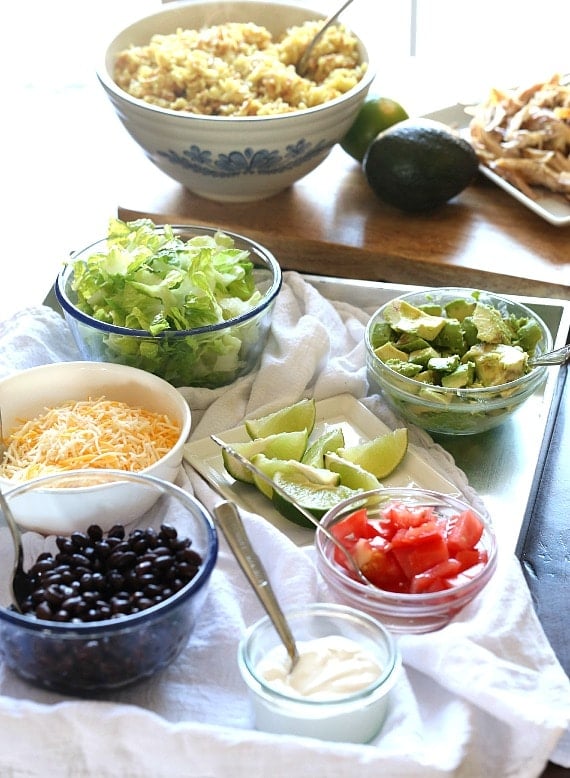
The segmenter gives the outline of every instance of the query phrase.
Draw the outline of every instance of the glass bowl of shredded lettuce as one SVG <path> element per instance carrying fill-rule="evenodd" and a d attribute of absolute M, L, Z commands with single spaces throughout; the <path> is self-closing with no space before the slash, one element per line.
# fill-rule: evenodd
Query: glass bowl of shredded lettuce
<path fill-rule="evenodd" d="M 266 248 L 244 236 L 204 226 L 157 225 L 149 218 L 128 222 L 111 218 L 107 237 L 73 254 L 63 267 L 56 280 L 55 293 L 83 359 L 130 365 L 158 375 L 173 385 L 214 388 L 227 385 L 255 369 L 268 336 L 274 304 L 282 284 L 281 268 L 275 258 Z"/>

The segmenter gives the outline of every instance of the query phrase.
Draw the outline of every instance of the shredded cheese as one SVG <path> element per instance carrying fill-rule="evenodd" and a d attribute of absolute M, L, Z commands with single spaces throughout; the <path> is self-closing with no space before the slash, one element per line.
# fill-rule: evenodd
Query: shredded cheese
<path fill-rule="evenodd" d="M 44 413 L 33 419 L 25 421 L 9 435 L 7 452 L 0 466 L 0 476 L 16 481 L 25 481 L 44 475 L 73 469 L 96 468 L 110 468 L 128 471 L 139 471 L 150 466 L 168 453 L 180 436 L 180 427 L 164 415 L 101 397 L 95 400 L 70 401 L 53 408 L 46 408 Z"/>

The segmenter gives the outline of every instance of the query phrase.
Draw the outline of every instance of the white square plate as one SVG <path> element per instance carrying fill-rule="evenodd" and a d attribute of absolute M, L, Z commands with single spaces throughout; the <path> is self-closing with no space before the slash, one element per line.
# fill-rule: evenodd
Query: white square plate
<path fill-rule="evenodd" d="M 254 486 L 237 482 L 226 471 L 219 446 L 210 438 L 186 443 L 184 458 L 217 492 L 246 510 L 263 516 L 299 545 L 312 543 L 313 531 L 299 526 L 281 516 L 268 499 L 261 494 Z M 342 428 L 347 446 L 358 444 L 390 431 L 388 427 L 351 395 L 343 394 L 316 403 L 316 421 L 310 440 L 315 439 L 326 430 L 336 426 Z M 418 486 L 449 494 L 458 494 L 457 488 L 428 464 L 418 453 L 413 445 L 409 445 L 405 459 L 390 476 L 381 482 L 387 486 Z M 250 440 L 245 426 L 241 425 L 217 435 L 225 442 L 231 444 Z"/>

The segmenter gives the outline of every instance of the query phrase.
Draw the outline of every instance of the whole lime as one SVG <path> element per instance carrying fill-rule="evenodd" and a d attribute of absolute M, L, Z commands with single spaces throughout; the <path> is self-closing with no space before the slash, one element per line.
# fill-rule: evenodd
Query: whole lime
<path fill-rule="evenodd" d="M 409 212 L 419 212 L 435 209 L 460 193 L 474 180 L 478 172 L 478 159 L 472 146 L 443 123 L 425 119 L 408 119 L 378 134 L 369 146 L 362 162 L 363 171 L 370 186 L 379 198 L 398 209 Z"/>
<path fill-rule="evenodd" d="M 363 103 L 353 123 L 340 143 L 341 147 L 351 156 L 361 163 L 369 145 L 378 133 L 408 118 L 408 113 L 400 104 L 391 98 L 380 96 L 370 96 Z"/>

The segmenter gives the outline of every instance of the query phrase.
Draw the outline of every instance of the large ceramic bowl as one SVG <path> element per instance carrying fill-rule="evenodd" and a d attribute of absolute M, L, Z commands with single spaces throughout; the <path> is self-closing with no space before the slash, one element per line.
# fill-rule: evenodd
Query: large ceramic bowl
<path fill-rule="evenodd" d="M 178 427 L 172 444 L 164 449 L 154 446 L 154 461 L 139 468 L 141 472 L 173 482 L 179 474 L 183 456 L 183 448 L 191 430 L 191 410 L 182 395 L 166 381 L 145 371 L 122 365 L 80 361 L 56 363 L 30 368 L 9 376 L 0 382 L 0 403 L 5 441 L 9 444 L 12 433 L 28 421 L 46 419 L 47 413 L 67 403 L 81 403 L 89 401 L 117 402 L 167 419 Z M 91 523 L 99 523 L 106 529 L 118 521 L 129 523 L 148 507 L 140 502 L 140 496 L 126 484 L 120 489 L 109 490 L 106 484 L 90 483 L 78 489 L 77 480 L 72 486 L 60 484 L 59 488 L 37 489 L 26 492 L 17 503 L 16 518 L 22 526 L 43 533 L 70 533 L 75 530 L 84 532 Z M 22 469 L 15 467 L 8 472 L 3 465 L 0 480 L 0 490 L 7 492 L 25 480 L 48 474 L 47 465 L 69 470 L 70 465 L 98 467 L 111 461 L 119 468 L 138 470 L 141 460 L 130 457 L 130 436 L 142 438 L 142 430 L 132 429 L 125 423 L 119 427 L 120 445 L 114 453 L 118 458 L 99 460 L 99 465 L 95 464 L 96 445 L 108 446 L 108 438 L 91 434 L 92 419 L 75 415 L 75 430 L 69 424 L 63 425 L 61 416 L 49 424 L 44 421 L 41 433 L 34 437 L 31 445 L 23 450 L 19 448 L 16 462 L 22 464 Z M 84 465 L 78 464 L 79 459 L 65 461 L 59 452 L 67 452 L 62 438 L 65 434 L 73 443 L 86 446 Z M 23 474 L 23 464 L 33 466 Z M 144 452 L 133 444 L 132 451 Z M 153 428 L 145 425 L 151 435 Z"/>
<path fill-rule="evenodd" d="M 362 610 L 377 619 L 392 633 L 423 634 L 443 628 L 480 594 L 494 574 L 497 564 L 497 545 L 495 532 L 490 520 L 462 498 L 422 489 L 393 487 L 366 492 L 343 501 L 329 511 L 320 522 L 339 538 L 350 551 L 371 583 L 367 585 L 358 579 L 348 565 L 344 556 L 323 533 L 317 532 L 315 538 L 317 567 L 335 602 Z M 415 519 L 430 519 L 435 512 L 437 529 Z M 437 534 L 444 528 L 447 534 L 442 541 Z M 411 510 L 412 522 L 408 522 L 405 508 Z M 474 530 L 478 526 L 483 528 L 478 539 Z M 467 511 L 463 520 L 457 519 Z"/>
<path fill-rule="evenodd" d="M 133 310 L 132 291 L 141 281 L 159 284 L 164 278 L 144 268 L 128 276 L 130 284 L 118 285 L 112 268 L 94 279 L 81 299 L 76 282 L 76 267 L 89 263 L 91 258 L 100 254 L 106 257 L 113 251 L 124 251 L 121 267 L 130 263 L 133 256 L 129 244 L 119 249 L 103 239 L 75 253 L 62 269 L 56 280 L 55 294 L 83 357 L 88 360 L 130 365 L 155 374 L 173 385 L 215 388 L 226 385 L 247 374 L 257 365 L 268 336 L 274 305 L 282 284 L 281 268 L 272 253 L 247 237 L 224 231 L 225 239 L 231 242 L 231 250 L 244 257 L 244 278 L 236 280 L 237 292 L 224 277 L 224 267 L 219 267 L 219 276 L 212 273 L 196 280 L 192 270 L 170 294 L 169 288 L 152 303 L 168 323 L 168 327 L 156 333 L 140 328 L 141 317 Z M 218 232 L 216 228 L 189 225 L 185 226 L 168 226 L 177 242 L 184 245 L 190 241 L 215 239 Z M 178 288 L 188 290 L 180 304 L 184 312 L 169 302 Z M 208 300 L 207 315 L 218 313 L 216 321 L 204 316 L 203 302 L 207 298 L 215 299 L 212 306 Z M 151 259 L 160 265 L 164 249 L 163 244 Z M 185 320 L 196 321 L 195 315 L 200 315 L 200 323 L 190 328 L 183 327 Z M 227 284 L 227 297 L 222 302 L 220 289 Z M 106 303 L 108 293 L 113 295 L 113 311 Z M 162 236 L 167 228 L 158 226 L 153 232 Z M 167 267 L 166 274 L 174 274 L 175 270 Z M 234 277 L 228 271 L 228 277 L 234 284 Z M 220 253 L 226 250 L 225 243 L 220 249 Z"/>
<path fill-rule="evenodd" d="M 308 20 L 324 19 L 327 14 L 293 4 L 243 0 L 239 2 L 200 2 L 167 4 L 161 11 L 137 20 L 113 36 L 107 47 L 98 70 L 98 78 L 124 127 L 159 169 L 197 195 L 217 201 L 251 201 L 269 197 L 285 189 L 318 166 L 350 127 L 371 85 L 374 75 L 370 66 L 359 82 L 343 94 L 324 103 L 293 112 L 269 115 L 239 116 L 204 115 L 163 108 L 132 96 L 117 85 L 113 75 L 117 55 L 131 45 L 146 45 L 154 34 L 174 33 L 178 28 L 194 30 L 230 22 L 251 22 L 266 28 L 274 37 Z M 365 45 L 359 40 L 358 46 L 362 63 L 369 63 Z"/>
<path fill-rule="evenodd" d="M 372 315 L 365 332 L 366 360 L 370 384 L 373 389 L 379 390 L 395 412 L 408 421 L 431 432 L 451 436 L 481 433 L 502 424 L 545 382 L 548 368 L 543 366 L 529 367 L 524 374 L 511 380 L 502 380 L 492 386 L 476 383 L 472 386 L 434 385 L 421 378 L 429 371 L 423 370 L 415 377 L 405 375 L 397 369 L 399 360 L 392 362 L 378 351 L 384 339 L 387 311 L 395 304 L 407 303 L 417 308 L 427 307 L 432 313 L 446 315 L 445 308 L 459 300 L 472 303 L 476 300 L 498 311 L 503 318 L 531 322 L 539 339 L 528 353 L 530 357 L 552 349 L 552 335 L 545 323 L 535 312 L 520 302 L 494 293 L 467 288 L 445 287 L 410 292 L 387 302 Z M 466 339 L 461 348 L 467 350 L 469 346 Z M 443 352 L 454 352 L 453 346 Z M 410 353 L 407 359 L 413 359 Z"/>
<path fill-rule="evenodd" d="M 118 522 L 107 533 L 96 523 L 83 532 L 68 532 L 41 538 L 31 531 L 23 531 L 24 568 L 32 577 L 29 599 L 19 612 L 10 602 L 11 563 L 4 556 L 0 576 L 0 652 L 7 667 L 33 684 L 63 693 L 83 696 L 126 686 L 149 677 L 165 667 L 187 649 L 188 640 L 200 615 L 217 557 L 218 537 L 211 517 L 194 497 L 171 483 L 143 474 L 108 470 L 71 472 L 65 475 L 65 487 L 82 490 L 91 478 L 94 487 L 120 492 L 126 488 L 150 508 L 128 525 Z M 58 487 L 60 476 L 55 475 L 24 484 L 5 494 L 13 513 L 18 516 L 20 503 L 37 493 L 40 511 L 40 499 L 53 489 L 52 507 L 58 505 L 63 514 L 67 508 L 66 494 Z M 8 528 L 0 527 L 2 555 L 11 547 Z"/>

